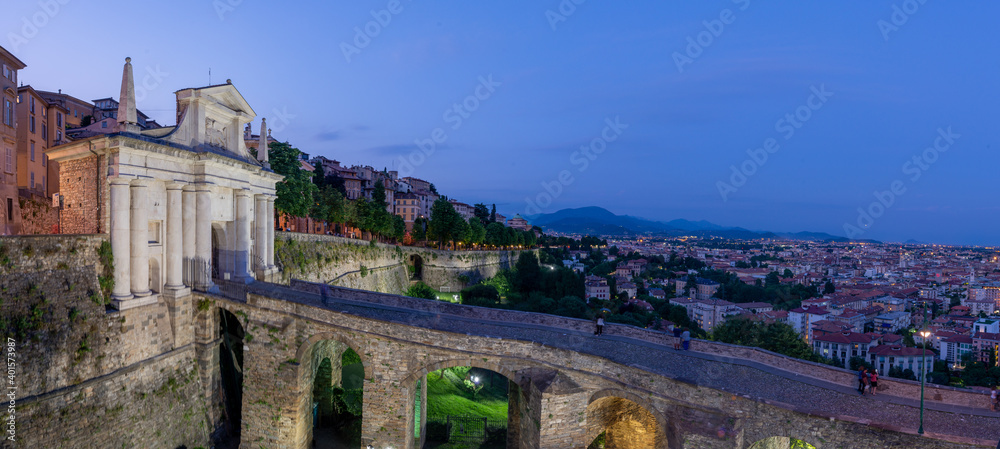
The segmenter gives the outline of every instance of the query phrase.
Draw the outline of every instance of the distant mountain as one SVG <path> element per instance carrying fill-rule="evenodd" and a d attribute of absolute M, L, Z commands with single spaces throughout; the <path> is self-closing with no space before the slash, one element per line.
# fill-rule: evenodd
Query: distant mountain
<path fill-rule="evenodd" d="M 715 237 L 737 239 L 778 238 L 808 241 L 832 241 L 845 242 L 851 239 L 820 232 L 775 233 L 763 231 L 752 231 L 737 227 L 725 227 L 704 220 L 696 221 L 677 219 L 665 222 L 623 215 L 617 215 L 601 207 L 592 206 L 573 209 L 565 209 L 549 214 L 541 214 L 525 217 L 533 225 L 539 226 L 546 230 L 564 233 L 622 236 L 646 235 Z"/>

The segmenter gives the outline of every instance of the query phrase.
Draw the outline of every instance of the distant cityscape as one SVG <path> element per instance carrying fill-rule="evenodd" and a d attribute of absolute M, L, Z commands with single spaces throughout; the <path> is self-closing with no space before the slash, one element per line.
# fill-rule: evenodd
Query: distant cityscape
<path fill-rule="evenodd" d="M 620 261 L 609 276 L 587 275 L 585 283 L 587 299 L 621 298 L 650 312 L 654 307 L 642 298 L 656 298 L 684 308 L 691 320 L 707 333 L 733 319 L 745 319 L 755 322 L 788 324 L 819 355 L 847 367 L 851 358 L 859 358 L 885 373 L 910 370 L 918 380 L 933 369 L 933 363 L 924 364 L 924 346 L 933 350 L 933 360 L 947 363 L 949 369 L 960 370 L 973 360 L 997 367 L 1000 342 L 1000 251 L 980 248 L 939 246 L 767 240 L 749 241 L 690 238 L 673 239 L 639 238 L 608 240 L 608 245 L 618 248 L 618 254 L 638 253 L 642 258 Z M 671 259 L 692 258 L 705 264 L 703 269 L 727 273 L 750 285 L 798 285 L 816 288 L 816 297 L 804 299 L 799 306 L 783 310 L 769 302 L 732 302 L 720 298 L 721 283 L 698 276 L 699 270 L 675 271 L 661 277 L 650 276 L 648 257 Z M 583 271 L 582 258 L 588 257 L 587 251 L 574 251 L 571 258 L 561 262 L 567 267 Z M 926 339 L 915 330 L 924 328 L 930 333 Z M 608 253 L 608 259 L 615 262 L 616 256 Z"/>

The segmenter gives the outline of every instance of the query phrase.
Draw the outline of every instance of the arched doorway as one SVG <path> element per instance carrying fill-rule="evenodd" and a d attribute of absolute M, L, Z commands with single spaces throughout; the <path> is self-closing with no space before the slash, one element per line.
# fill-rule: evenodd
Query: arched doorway
<path fill-rule="evenodd" d="M 518 441 L 519 405 L 522 401 L 518 385 L 511 381 L 510 375 L 497 367 L 489 366 L 470 366 L 468 360 L 449 362 L 439 362 L 416 372 L 406 379 L 403 384 L 412 386 L 411 401 L 412 406 L 408 407 L 409 420 L 407 436 L 407 447 L 433 447 L 440 444 L 463 445 L 485 449 L 501 449 L 507 447 L 507 441 Z"/>
<path fill-rule="evenodd" d="M 750 449 L 816 449 L 815 446 L 802 440 L 788 437 L 771 437 L 759 441 L 750 446 Z"/>
<path fill-rule="evenodd" d="M 297 359 L 301 364 L 299 369 L 302 392 L 310 399 L 304 402 L 304 408 L 300 410 L 301 418 L 308 425 L 311 448 L 361 447 L 361 435 L 363 420 L 364 379 L 372 375 L 359 346 L 338 335 L 327 334 L 314 337 L 300 346 Z"/>
<path fill-rule="evenodd" d="M 219 335 L 222 340 L 219 348 L 222 406 L 225 432 L 231 437 L 238 442 L 241 429 L 242 406 L 243 366 L 244 355 L 243 351 L 245 332 L 237 317 L 226 309 L 219 309 Z"/>
<path fill-rule="evenodd" d="M 601 392 L 593 396 L 587 408 L 587 420 L 588 438 L 591 442 L 588 448 L 603 449 L 658 449 L 667 447 L 664 432 L 664 426 L 650 410 L 650 406 L 636 396 L 623 392 Z"/>
<path fill-rule="evenodd" d="M 412 281 L 422 281 L 422 277 L 423 259 L 418 255 L 414 254 L 409 257 L 409 265 L 411 274 L 410 279 Z"/>

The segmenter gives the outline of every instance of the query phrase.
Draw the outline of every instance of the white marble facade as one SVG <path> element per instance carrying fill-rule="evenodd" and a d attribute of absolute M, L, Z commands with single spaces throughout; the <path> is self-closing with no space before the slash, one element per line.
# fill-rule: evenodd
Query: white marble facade
<path fill-rule="evenodd" d="M 274 210 L 275 186 L 282 178 L 250 155 L 242 139 L 242 130 L 256 115 L 232 83 L 176 91 L 178 125 L 141 132 L 132 122 L 135 107 L 131 76 L 131 63 L 127 60 L 123 75 L 119 132 L 68 144 L 48 151 L 50 158 L 59 162 L 99 155 L 108 155 L 107 180 L 109 187 L 106 201 L 114 265 L 113 302 L 120 310 L 156 302 L 158 295 L 177 297 L 189 294 L 191 290 L 212 291 L 217 280 L 249 283 L 274 274 Z"/>

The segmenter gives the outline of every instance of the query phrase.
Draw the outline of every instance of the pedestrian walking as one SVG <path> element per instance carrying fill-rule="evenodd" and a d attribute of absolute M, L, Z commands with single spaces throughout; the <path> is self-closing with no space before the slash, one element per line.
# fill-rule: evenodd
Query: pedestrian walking
<path fill-rule="evenodd" d="M 991 389 L 991 400 L 990 402 L 992 411 L 997 411 L 998 403 L 997 404 L 998 398 L 998 393 L 997 386 L 993 386 Z"/>
<path fill-rule="evenodd" d="M 878 382 L 878 373 L 877 369 L 873 369 L 871 373 L 869 378 L 871 394 L 875 396 Z"/>
<path fill-rule="evenodd" d="M 674 350 L 681 350 L 681 341 L 682 327 L 675 325 L 673 328 L 673 336 L 675 337 L 674 342 Z"/>
<path fill-rule="evenodd" d="M 867 377 L 865 367 L 861 366 L 858 371 L 858 390 L 861 395 L 864 395 L 865 386 L 866 379 Z"/>
<path fill-rule="evenodd" d="M 596 326 L 595 335 L 601 335 L 603 334 L 604 320 L 603 316 L 598 316 Z"/>
<path fill-rule="evenodd" d="M 689 350 L 691 337 L 689 329 L 685 328 L 682 333 L 681 335 L 682 343 L 683 350 Z"/>

